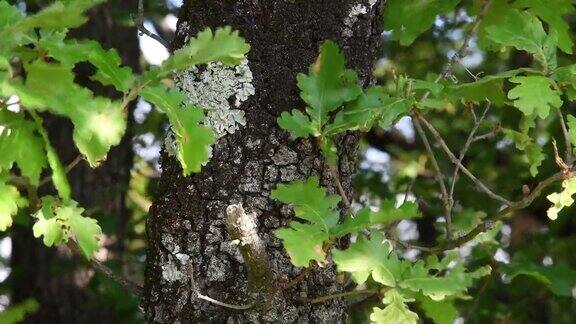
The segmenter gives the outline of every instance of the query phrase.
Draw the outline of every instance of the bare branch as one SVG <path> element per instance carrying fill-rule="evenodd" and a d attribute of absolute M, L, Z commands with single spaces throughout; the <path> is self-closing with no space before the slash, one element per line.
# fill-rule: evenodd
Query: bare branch
<path fill-rule="evenodd" d="M 432 164 L 435 171 L 435 175 L 439 185 L 441 191 L 441 195 L 445 210 L 447 222 L 447 235 L 450 236 L 450 212 L 452 203 L 448 194 L 445 182 L 444 175 L 441 171 L 436 158 L 430 144 L 425 132 L 423 130 L 419 120 L 414 113 L 412 117 L 413 122 L 419 136 L 424 144 L 425 147 Z"/>
<path fill-rule="evenodd" d="M 136 25 L 139 31 L 140 35 L 146 35 L 155 40 L 162 45 L 167 49 L 170 51 L 170 48 L 168 42 L 158 35 L 155 34 L 145 28 L 144 23 L 144 11 L 143 0 L 139 0 L 138 3 L 138 12 L 136 18 L 134 18 L 135 25 Z"/>
<path fill-rule="evenodd" d="M 457 239 L 442 245 L 434 249 L 437 252 L 448 250 L 458 247 L 467 242 L 475 238 L 479 234 L 492 228 L 496 221 L 504 219 L 516 211 L 524 208 L 530 205 L 533 201 L 535 199 L 540 196 L 542 190 L 561 179 L 563 176 L 563 172 L 558 172 L 538 184 L 530 194 L 519 201 L 512 203 L 507 207 L 503 209 L 494 216 L 482 223 L 465 235 Z"/>
<path fill-rule="evenodd" d="M 493 131 L 480 135 L 474 137 L 473 142 L 480 141 L 482 140 L 491 138 L 495 136 L 497 134 Z"/>
<path fill-rule="evenodd" d="M 489 101 L 480 118 L 475 118 L 475 123 L 472 129 L 469 134 L 464 146 L 463 146 L 459 155 L 460 166 L 470 146 L 474 139 L 476 133 L 481 123 L 486 116 L 491 105 Z M 460 167 L 456 165 L 452 179 L 452 183 L 451 183 L 449 195 L 453 200 L 454 191 L 460 169 Z"/>
<path fill-rule="evenodd" d="M 453 74 L 453 68 L 456 63 L 459 62 L 462 57 L 464 57 L 469 47 L 472 37 L 478 29 L 480 24 L 486 15 L 493 1 L 492 0 L 485 1 L 481 10 L 476 17 L 471 29 L 465 34 L 463 41 L 461 46 L 456 52 L 450 59 L 443 69 L 439 76 L 436 78 L 435 83 Z M 430 94 L 430 91 L 428 91 L 423 95 L 422 100 L 427 99 Z"/>
<path fill-rule="evenodd" d="M 91 268 L 92 268 L 101 274 L 115 282 L 122 287 L 131 293 L 140 298 L 143 294 L 143 287 L 128 278 L 121 275 L 116 274 L 109 268 L 105 265 L 99 261 L 95 259 L 91 259 L 89 263 Z M 72 251 L 79 255 L 83 255 L 75 241 L 70 240 L 67 245 Z"/>
<path fill-rule="evenodd" d="M 492 191 L 465 167 L 461 164 L 457 157 L 454 155 L 441 136 L 434 126 L 428 122 L 425 118 L 416 111 L 414 114 L 417 119 L 421 121 L 432 134 L 436 140 L 441 146 L 452 162 L 461 169 L 463 173 L 467 175 L 476 185 L 478 187 L 490 197 L 501 202 L 502 202 L 508 206 L 512 204 L 509 200 L 497 194 Z"/>

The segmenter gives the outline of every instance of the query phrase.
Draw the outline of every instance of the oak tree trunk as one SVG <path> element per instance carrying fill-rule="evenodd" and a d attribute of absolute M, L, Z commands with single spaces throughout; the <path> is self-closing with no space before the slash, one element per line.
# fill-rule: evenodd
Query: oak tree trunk
<path fill-rule="evenodd" d="M 184 178 L 177 160 L 163 152 L 160 186 L 148 222 L 148 249 L 144 307 L 150 322 L 169 323 L 236 323 L 259 322 L 288 323 L 334 323 L 345 322 L 346 304 L 340 299 L 320 304 L 308 304 L 303 299 L 344 291 L 344 287 L 337 282 L 334 267 L 331 263 L 310 273 L 301 283 L 288 289 L 282 288 L 286 281 L 297 276 L 302 270 L 292 266 L 279 240 L 274 236 L 273 231 L 287 224 L 293 217 L 292 209 L 268 198 L 271 190 L 278 184 L 315 175 L 334 193 L 333 183 L 318 148 L 312 140 L 295 140 L 277 126 L 276 119 L 282 111 L 304 106 L 296 85 L 296 73 L 306 72 L 317 56 L 320 43 L 329 39 L 337 42 L 346 54 L 348 66 L 357 70 L 363 83 L 369 82 L 381 35 L 379 13 L 380 1 L 324 0 L 221 0 L 186 0 L 180 14 L 174 48 L 180 47 L 201 29 L 228 25 L 239 31 L 251 45 L 247 63 L 253 75 L 252 85 L 256 91 L 236 109 L 243 111 L 247 122 L 233 131 L 223 131 L 213 150 L 213 157 L 199 174 Z M 225 219 L 228 206 L 239 203 L 249 212 L 257 215 L 258 234 L 265 244 L 273 276 L 269 293 L 260 295 L 267 300 L 254 300 L 248 291 L 248 271 L 243 258 L 226 229 Z M 352 177 L 355 171 L 358 137 L 351 133 L 339 138 L 339 174 L 345 190 L 350 197 Z M 196 291 L 225 303 L 241 305 L 256 302 L 250 310 L 236 310 L 199 299 Z M 218 74 L 213 71 L 214 83 L 219 84 Z M 189 73 L 203 74 L 203 67 Z M 202 91 L 217 91 L 210 87 Z"/>

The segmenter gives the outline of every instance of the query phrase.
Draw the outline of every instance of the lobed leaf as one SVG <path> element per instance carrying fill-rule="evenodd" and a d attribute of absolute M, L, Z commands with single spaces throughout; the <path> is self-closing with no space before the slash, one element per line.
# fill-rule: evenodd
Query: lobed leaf
<path fill-rule="evenodd" d="M 374 308 L 372 313 L 370 316 L 371 323 L 382 324 L 387 324 L 391 323 L 400 324 L 414 324 L 418 323 L 418 315 L 415 313 L 409 310 L 405 303 L 409 300 L 403 297 L 399 291 L 395 289 L 387 291 L 382 301 L 387 305 L 384 309 Z"/>
<path fill-rule="evenodd" d="M 42 170 L 46 165 L 46 156 L 43 141 L 41 137 L 37 135 L 34 123 L 24 119 L 23 115 L 11 112 L 3 109 L 0 113 L 0 123 L 2 126 L 0 129 L 0 152 L 3 152 L 0 156 L 0 171 L 10 171 L 14 164 L 18 166 L 23 176 L 27 177 L 32 185 L 38 185 Z"/>
<path fill-rule="evenodd" d="M 386 4 L 386 9 L 383 16 L 384 28 L 387 30 L 392 30 L 392 38 L 399 41 L 401 45 L 406 46 L 410 45 L 419 35 L 431 28 L 437 16 L 448 12 L 454 9 L 461 0 L 440 0 L 418 1 L 392 0 L 388 0 Z M 406 17 L 410 17 L 409 22 L 406 21 Z"/>
<path fill-rule="evenodd" d="M 184 95 L 175 88 L 169 89 L 161 84 L 153 87 L 149 86 L 144 88 L 141 93 L 142 97 L 156 106 L 161 111 L 166 113 L 174 131 L 178 145 L 178 158 L 183 168 L 184 175 L 188 175 L 194 172 L 199 172 L 203 164 L 207 162 L 209 158 L 210 145 L 215 144 L 215 137 L 211 128 L 200 125 L 204 118 L 203 111 L 197 107 L 191 106 L 182 107 L 184 99 Z"/>
<path fill-rule="evenodd" d="M 18 200 L 20 196 L 18 189 L 4 182 L 7 180 L 0 178 L 0 231 L 4 231 L 11 226 L 13 221 L 12 218 L 18 211 L 17 199 Z"/>
<path fill-rule="evenodd" d="M 548 116 L 551 108 L 559 108 L 563 103 L 558 92 L 554 89 L 552 89 L 553 84 L 551 79 L 543 76 L 519 76 L 510 79 L 511 82 L 517 84 L 513 89 L 508 92 L 508 98 L 514 100 L 514 105 L 527 116 L 538 116 L 543 119 Z"/>
<path fill-rule="evenodd" d="M 361 94 L 361 90 L 356 72 L 352 70 L 345 69 L 345 60 L 337 45 L 331 41 L 325 41 L 320 48 L 320 54 L 317 60 L 311 67 L 308 75 L 300 74 L 297 76 L 298 86 L 301 91 L 300 96 L 308 105 L 306 110 L 313 122 L 322 127 L 327 123 L 328 113 L 340 107 L 343 103 L 351 101 L 355 99 Z"/>
<path fill-rule="evenodd" d="M 299 266 L 307 266 L 310 261 L 314 260 L 318 262 L 323 262 L 325 258 L 325 253 L 323 250 L 323 243 L 327 241 L 329 237 L 330 230 L 335 227 L 339 219 L 339 214 L 336 208 L 341 197 L 336 196 L 327 196 L 324 188 L 320 187 L 317 178 L 312 177 L 304 181 L 295 181 L 285 185 L 280 185 L 270 193 L 272 198 L 294 206 L 294 210 L 297 217 L 309 223 L 302 223 L 294 221 L 290 223 L 288 228 L 284 228 L 276 231 L 276 235 L 283 240 L 284 245 L 294 265 Z"/>

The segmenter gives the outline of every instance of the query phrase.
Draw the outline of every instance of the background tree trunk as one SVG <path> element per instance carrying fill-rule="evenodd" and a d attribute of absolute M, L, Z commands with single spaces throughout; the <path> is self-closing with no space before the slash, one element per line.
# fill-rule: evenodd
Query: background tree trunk
<path fill-rule="evenodd" d="M 12 231 L 12 248 L 11 266 L 12 272 L 9 282 L 12 293 L 12 301 L 16 303 L 31 297 L 39 303 L 40 307 L 36 313 L 26 318 L 26 323 L 112 323 L 117 322 L 116 314 L 114 309 L 99 302 L 99 296 L 85 288 L 94 272 L 78 265 L 85 262 L 81 256 L 72 255 L 67 248 L 46 248 L 40 239 L 34 238 L 30 224 L 24 227 L 15 225 Z M 111 251 L 113 258 L 121 259 L 125 226 L 128 216 L 125 200 L 133 159 L 130 130 L 129 126 L 127 133 L 120 144 L 111 150 L 106 161 L 96 169 L 91 169 L 86 162 L 82 161 L 68 175 L 73 191 L 73 197 L 86 210 L 94 209 L 95 214 L 113 217 L 117 228 L 115 234 L 117 239 Z M 109 4 L 89 10 L 90 21 L 81 28 L 70 32 L 73 37 L 85 39 L 95 39 L 106 48 L 116 48 L 125 64 L 138 71 L 139 67 L 139 51 L 136 28 L 118 25 L 112 17 L 112 12 L 126 12 L 135 11 L 137 1 L 123 1 Z M 73 125 L 67 120 L 53 116 L 45 116 L 45 126 L 63 164 L 66 165 L 75 159 L 79 153 L 72 140 Z M 93 68 L 87 64 L 79 64 L 75 70 L 78 84 L 89 87 L 96 95 L 118 98 L 118 93 L 110 87 L 103 87 L 88 78 L 94 73 Z M 51 190 L 48 185 L 40 190 Z"/>
<path fill-rule="evenodd" d="M 148 247 L 145 295 L 145 309 L 150 322 L 176 323 L 205 322 L 217 323 L 272 322 L 276 323 L 307 322 L 314 323 L 323 322 L 332 323 L 345 321 L 345 306 L 343 300 L 311 305 L 302 302 L 302 297 L 315 297 L 342 291 L 344 287 L 337 283 L 334 266 L 330 264 L 313 272 L 297 286 L 280 291 L 270 303 L 270 308 L 266 313 L 255 310 L 241 312 L 212 304 L 197 298 L 192 289 L 191 276 L 202 293 L 225 303 L 247 304 L 246 270 L 242 258 L 225 229 L 225 210 L 231 204 L 242 203 L 248 213 L 257 213 L 259 236 L 264 240 L 278 288 L 283 279 L 296 277 L 301 270 L 293 267 L 273 231 L 289 222 L 293 216 L 292 209 L 269 199 L 270 190 L 278 184 L 315 175 L 334 192 L 333 185 L 318 148 L 311 140 L 294 140 L 277 126 L 276 119 L 282 111 L 303 106 L 296 84 L 296 73 L 307 72 L 309 65 L 316 60 L 320 43 L 328 39 L 334 40 L 343 48 L 349 66 L 357 70 L 363 82 L 368 82 L 380 39 L 379 1 L 319 0 L 312 1 L 186 0 L 181 12 L 173 47 L 178 48 L 203 28 L 229 25 L 238 30 L 252 46 L 247 60 L 254 77 L 255 93 L 238 108 L 245 112 L 247 123 L 235 132 L 221 137 L 213 149 L 213 157 L 201 173 L 183 178 L 178 161 L 164 153 L 162 160 L 163 171 L 156 199 L 151 211 L 148 226 Z M 355 134 L 347 134 L 339 139 L 340 154 L 339 173 L 346 191 L 350 196 L 352 175 L 355 171 L 358 139 Z M 353 6 L 363 6 L 367 12 L 355 15 Z"/>

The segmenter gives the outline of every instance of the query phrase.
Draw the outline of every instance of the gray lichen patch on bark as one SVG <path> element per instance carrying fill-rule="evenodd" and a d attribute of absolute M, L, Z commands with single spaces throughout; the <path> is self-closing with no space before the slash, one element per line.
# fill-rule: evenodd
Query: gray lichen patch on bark
<path fill-rule="evenodd" d="M 177 84 L 187 97 L 188 101 L 192 104 L 205 110 L 206 112 L 205 124 L 213 128 L 218 137 L 233 133 L 246 124 L 245 112 L 239 108 L 250 96 L 255 94 L 255 89 L 253 83 L 253 76 L 247 60 L 243 60 L 239 65 L 230 67 L 218 62 L 213 62 L 209 63 L 204 67 L 199 67 L 195 66 L 178 74 L 175 79 Z"/>
<path fill-rule="evenodd" d="M 342 35 L 347 38 L 353 36 L 353 28 L 360 16 L 369 14 L 378 1 L 376 0 L 368 0 L 368 4 L 364 4 L 365 1 L 361 1 L 352 5 L 350 10 L 348 14 L 344 20 L 344 26 L 343 30 Z"/>

